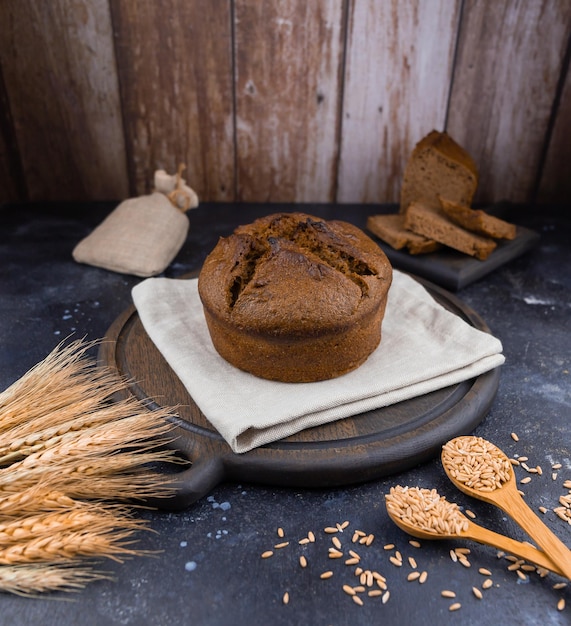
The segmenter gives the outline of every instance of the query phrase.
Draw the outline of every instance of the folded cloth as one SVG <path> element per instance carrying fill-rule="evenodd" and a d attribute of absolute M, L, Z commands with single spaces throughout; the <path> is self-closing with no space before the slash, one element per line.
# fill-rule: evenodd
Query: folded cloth
<path fill-rule="evenodd" d="M 476 329 L 434 301 L 424 287 L 404 273 L 394 271 L 382 328 L 381 344 L 359 368 L 335 379 L 309 383 L 283 383 L 261 379 L 237 369 L 218 355 L 211 342 L 197 288 L 198 279 L 186 280 L 150 278 L 133 288 L 132 295 L 144 328 L 202 412 L 237 454 L 288 436 L 305 429 L 370 410 L 386 406 L 470 379 L 499 366 L 504 362 L 501 342 L 491 335 Z"/>

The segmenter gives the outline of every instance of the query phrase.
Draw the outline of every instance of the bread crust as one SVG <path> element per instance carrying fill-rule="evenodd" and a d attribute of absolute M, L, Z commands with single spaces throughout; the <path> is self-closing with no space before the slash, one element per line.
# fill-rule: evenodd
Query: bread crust
<path fill-rule="evenodd" d="M 358 367 L 379 344 L 388 290 L 392 279 L 392 268 L 382 250 L 358 228 L 345 222 L 324 220 L 302 213 L 277 213 L 237 228 L 231 236 L 221 239 L 206 260 L 199 276 L 199 291 L 207 323 L 214 346 L 221 356 L 237 367 L 260 377 L 287 382 L 310 382 L 336 377 Z"/>

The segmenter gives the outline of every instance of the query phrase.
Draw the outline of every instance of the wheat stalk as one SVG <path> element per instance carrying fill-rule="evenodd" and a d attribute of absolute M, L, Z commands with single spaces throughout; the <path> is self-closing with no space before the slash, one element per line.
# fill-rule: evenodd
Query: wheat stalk
<path fill-rule="evenodd" d="M 94 533 L 106 533 L 111 530 L 124 529 L 137 530 L 145 527 L 144 521 L 130 517 L 117 507 L 107 508 L 93 506 L 83 506 L 70 510 L 64 510 L 29 516 L 0 524 L 0 546 L 4 549 L 14 544 L 23 543 L 59 532 L 78 532 L 88 530 Z"/>
<path fill-rule="evenodd" d="M 144 553 L 130 547 L 130 539 L 136 531 L 147 528 L 145 524 L 129 515 L 126 506 L 109 504 L 108 500 L 127 501 L 145 498 L 167 497 L 173 493 L 168 477 L 149 468 L 161 462 L 180 462 L 174 453 L 164 447 L 172 427 L 167 419 L 174 414 L 172 408 L 149 412 L 134 398 L 109 402 L 125 386 L 110 371 L 99 368 L 85 358 L 86 352 L 96 344 L 77 341 L 66 347 L 62 344 L 0 395 L 0 590 L 22 593 L 38 593 L 54 589 L 75 589 L 104 576 L 81 567 L 77 569 L 54 567 L 58 563 L 75 562 L 82 558 L 108 557 L 117 560 Z M 37 563 L 45 563 L 48 569 L 29 566 Z M 50 582 L 39 580 L 42 571 Z"/>
<path fill-rule="evenodd" d="M 84 342 L 80 340 L 71 343 L 67 346 L 60 344 L 46 357 L 0 394 L 0 433 L 17 425 L 36 419 L 42 419 L 47 415 L 57 416 L 59 411 L 70 406 L 84 407 L 84 411 L 89 411 L 89 405 L 99 406 L 111 395 L 124 389 L 124 384 L 109 371 L 101 368 L 97 368 L 94 363 L 84 358 L 86 352 L 95 346 L 97 342 Z"/>
<path fill-rule="evenodd" d="M 94 571 L 89 568 L 75 566 L 40 564 L 24 565 L 0 566 L 0 590 L 28 597 L 33 597 L 50 591 L 78 591 L 82 589 L 89 583 L 96 580 L 111 579 L 108 574 Z"/>
<path fill-rule="evenodd" d="M 37 562 L 58 563 L 71 561 L 83 557 L 97 558 L 107 557 L 122 563 L 122 557 L 146 554 L 145 551 L 128 548 L 126 540 L 134 534 L 131 529 L 109 531 L 105 533 L 84 530 L 76 531 L 57 531 L 47 536 L 41 536 L 25 543 L 18 543 L 0 550 L 0 565 L 10 565 Z"/>
<path fill-rule="evenodd" d="M 75 500 L 59 491 L 45 485 L 41 481 L 30 487 L 17 492 L 0 496 L 0 522 L 5 522 L 14 519 L 18 519 L 30 515 L 61 510 L 71 510 L 84 504 Z"/>

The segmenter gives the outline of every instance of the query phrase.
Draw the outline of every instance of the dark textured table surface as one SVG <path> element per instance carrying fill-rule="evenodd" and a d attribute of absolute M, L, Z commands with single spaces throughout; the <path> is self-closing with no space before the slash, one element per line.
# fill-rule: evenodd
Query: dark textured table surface
<path fill-rule="evenodd" d="M 27 624 L 64 625 L 270 624 L 362 624 L 481 623 L 571 624 L 571 588 L 553 589 L 562 579 L 552 574 L 542 579 L 533 572 L 523 581 L 492 548 L 467 542 L 423 541 L 419 549 L 388 519 L 383 498 L 393 484 L 436 487 L 442 495 L 475 512 L 478 523 L 523 541 L 526 534 L 500 511 L 461 494 L 447 480 L 437 459 L 409 471 L 371 483 L 326 490 L 274 488 L 252 484 L 222 484 L 210 495 L 181 513 L 143 512 L 155 533 L 141 533 L 137 547 L 158 552 L 153 556 L 103 564 L 116 580 L 93 583 L 78 594 L 31 599 L 7 595 L 0 596 L 0 623 L 15 626 Z M 541 519 L 567 544 L 571 546 L 571 527 L 552 513 L 571 476 L 571 223 L 567 208 L 512 206 L 506 218 L 541 233 L 538 247 L 455 294 L 480 314 L 503 344 L 506 362 L 502 369 L 499 391 L 488 415 L 474 432 L 503 448 L 511 456 L 529 456 L 528 465 L 543 468 L 524 488 L 530 507 L 550 509 Z M 114 203 L 1 206 L 0 211 L 0 390 L 6 388 L 68 336 L 100 339 L 119 314 L 131 304 L 130 289 L 142 279 L 74 263 L 71 249 L 113 209 Z M 298 207 L 222 205 L 204 205 L 190 213 L 189 239 L 164 275 L 175 278 L 199 267 L 220 236 L 229 234 L 235 226 L 279 209 L 291 210 Z M 342 591 L 343 584 L 356 584 L 351 568 L 327 557 L 331 539 L 322 529 L 348 520 L 350 524 L 340 537 L 347 547 L 356 528 L 376 536 L 371 546 L 360 549 L 365 565 L 386 575 L 391 596 L 387 603 L 365 596 L 361 607 Z M 382 211 L 385 207 L 307 205 L 300 208 L 325 218 L 342 218 L 364 228 L 367 215 Z M 277 528 L 282 526 L 291 545 L 265 560 L 259 555 L 278 541 Z M 471 590 L 485 580 L 478 568 L 489 568 L 494 585 L 478 600 Z M 471 568 L 452 561 L 448 552 L 454 547 L 469 547 Z M 408 556 L 429 576 L 424 584 L 406 581 L 411 569 Z M 404 565 L 399 569 L 389 562 L 389 542 L 404 555 Z M 441 597 L 441 589 L 453 589 L 462 609 L 450 613 L 451 600 Z M 303 547 L 297 542 L 313 530 L 317 542 Z M 320 572 L 334 570 L 333 579 L 320 580 Z M 301 569 L 298 558 L 304 554 L 309 566 Z M 568 605 L 562 612 L 556 608 L 561 597 Z M 288 606 L 281 602 L 286 590 L 291 597 Z M 554 480 L 551 466 L 562 463 Z"/>

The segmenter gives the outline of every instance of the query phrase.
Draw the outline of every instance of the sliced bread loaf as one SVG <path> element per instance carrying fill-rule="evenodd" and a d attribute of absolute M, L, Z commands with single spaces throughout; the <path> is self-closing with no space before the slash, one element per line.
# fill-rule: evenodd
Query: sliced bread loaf
<path fill-rule="evenodd" d="M 488 214 L 481 210 L 476 210 L 449 200 L 440 196 L 439 198 L 441 206 L 445 214 L 457 224 L 472 232 L 497 239 L 506 239 L 511 240 L 516 237 L 516 229 L 515 225 Z"/>
<path fill-rule="evenodd" d="M 405 220 L 405 216 L 401 214 L 389 214 L 385 215 L 377 215 L 369 216 L 367 220 L 367 229 L 395 249 L 399 250 L 406 247 L 411 254 L 415 255 L 433 252 L 441 247 L 439 243 L 406 229 L 404 225 Z"/>
<path fill-rule="evenodd" d="M 432 239 L 452 248 L 482 260 L 486 259 L 496 247 L 496 243 L 491 239 L 469 232 L 449 219 L 440 208 L 435 208 L 419 202 L 413 202 L 408 208 L 405 215 L 405 227 L 416 233 Z"/>
<path fill-rule="evenodd" d="M 421 140 L 415 147 L 405 169 L 401 190 L 400 207 L 400 212 L 404 213 L 412 202 L 419 201 L 427 206 L 437 208 L 441 207 L 437 195 L 441 195 L 451 201 L 470 206 L 478 183 L 478 173 L 476 165 L 468 153 L 445 132 L 439 132 L 434 130 Z"/>

